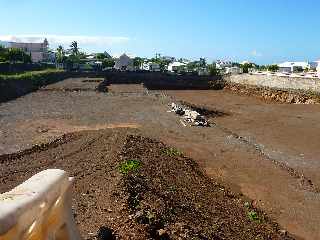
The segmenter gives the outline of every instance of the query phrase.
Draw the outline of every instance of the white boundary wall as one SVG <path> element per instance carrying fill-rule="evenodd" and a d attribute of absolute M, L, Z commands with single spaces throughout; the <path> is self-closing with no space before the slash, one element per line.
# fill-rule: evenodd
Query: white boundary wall
<path fill-rule="evenodd" d="M 262 75 L 242 74 L 237 75 L 233 75 L 225 77 L 225 80 L 229 81 L 229 82 L 238 84 L 249 85 L 260 87 L 266 87 L 280 89 L 305 90 L 304 91 L 320 92 L 320 79 L 314 78 L 301 78 L 287 77 L 267 75 Z"/>

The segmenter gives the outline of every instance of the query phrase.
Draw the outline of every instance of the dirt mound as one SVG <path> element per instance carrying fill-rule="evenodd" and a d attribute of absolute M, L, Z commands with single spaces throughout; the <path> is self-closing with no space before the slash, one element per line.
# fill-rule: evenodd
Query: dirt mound
<path fill-rule="evenodd" d="M 185 157 L 177 150 L 170 148 L 159 142 L 138 136 L 128 136 L 127 141 L 124 147 L 123 158 L 126 161 L 134 159 L 141 164 L 137 170 L 124 175 L 124 188 L 128 194 L 128 206 L 136 222 L 144 225 L 150 238 L 155 239 L 290 239 L 289 237 L 281 236 L 276 225 L 270 222 L 264 214 L 252 208 L 250 204 L 207 177 L 193 160 Z"/>
<path fill-rule="evenodd" d="M 250 204 L 207 177 L 193 160 L 185 157 L 178 150 L 169 147 L 160 142 L 139 136 L 138 130 L 118 129 L 108 129 L 97 131 L 86 131 L 72 134 L 67 141 L 56 142 L 43 148 L 38 148 L 25 154 L 8 156 L 0 162 L 2 173 L 0 177 L 0 192 L 7 191 L 41 170 L 49 168 L 60 168 L 69 172 L 76 180 L 73 189 L 73 207 L 77 223 L 84 239 L 150 239 L 292 239 L 279 231 L 277 225 L 271 222 L 264 214 L 253 208 Z"/>

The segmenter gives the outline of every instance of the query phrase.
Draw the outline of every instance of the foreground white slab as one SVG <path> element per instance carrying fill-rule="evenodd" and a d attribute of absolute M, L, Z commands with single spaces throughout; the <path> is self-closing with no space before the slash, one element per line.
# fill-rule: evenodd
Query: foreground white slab
<path fill-rule="evenodd" d="M 47 240 L 51 239 L 60 240 L 81 239 L 73 217 L 71 202 L 71 190 L 72 178 L 69 178 L 65 171 L 57 169 L 48 169 L 37 174 L 12 190 L 6 193 L 0 195 L 0 240 Z"/>

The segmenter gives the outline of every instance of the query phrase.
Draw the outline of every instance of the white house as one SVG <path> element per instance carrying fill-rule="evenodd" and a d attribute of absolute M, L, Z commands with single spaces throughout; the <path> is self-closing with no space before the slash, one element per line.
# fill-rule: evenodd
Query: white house
<path fill-rule="evenodd" d="M 168 66 L 168 71 L 173 72 L 177 71 L 179 67 L 188 65 L 185 63 L 177 62 L 173 62 L 174 63 L 170 63 Z"/>
<path fill-rule="evenodd" d="M 316 67 L 318 77 L 320 78 L 320 61 L 319 59 L 318 64 L 317 69 Z"/>
<path fill-rule="evenodd" d="M 217 60 L 216 63 L 216 68 L 219 69 L 223 69 L 228 67 L 232 67 L 232 63 L 231 61 L 227 61 Z"/>
<path fill-rule="evenodd" d="M 150 62 L 149 65 L 149 70 L 155 72 L 160 72 L 160 65 L 157 63 Z"/>
<path fill-rule="evenodd" d="M 300 69 L 304 70 L 308 68 L 310 68 L 310 64 L 307 62 L 283 62 L 285 63 L 278 64 L 279 70 L 281 72 L 285 72 L 292 73 L 298 71 Z"/>
<path fill-rule="evenodd" d="M 114 68 L 118 70 L 122 70 L 124 71 L 128 70 L 129 71 L 133 71 L 134 69 L 133 59 L 126 55 L 127 54 L 122 54 L 120 57 L 115 60 L 115 63 Z"/>
<path fill-rule="evenodd" d="M 243 69 L 238 67 L 229 67 L 225 68 L 225 73 L 228 74 L 241 74 L 243 73 Z"/>
<path fill-rule="evenodd" d="M 145 71 L 149 71 L 158 72 L 160 71 L 160 65 L 158 63 L 150 62 L 145 62 L 141 64 L 140 69 Z"/>
<path fill-rule="evenodd" d="M 143 62 L 140 67 L 140 69 L 146 71 L 150 71 L 150 66 L 148 62 Z"/>

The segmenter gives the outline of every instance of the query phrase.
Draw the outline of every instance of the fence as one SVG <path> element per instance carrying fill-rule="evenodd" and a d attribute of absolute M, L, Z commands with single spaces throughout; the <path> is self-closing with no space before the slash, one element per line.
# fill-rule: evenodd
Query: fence
<path fill-rule="evenodd" d="M 71 203 L 71 190 L 72 178 L 69 178 L 65 171 L 56 169 L 50 169 L 41 172 L 35 175 L 20 185 L 8 192 L 0 195 L 0 240 L 49 240 L 53 239 L 58 240 L 78 240 L 80 237 L 73 217 Z"/>

